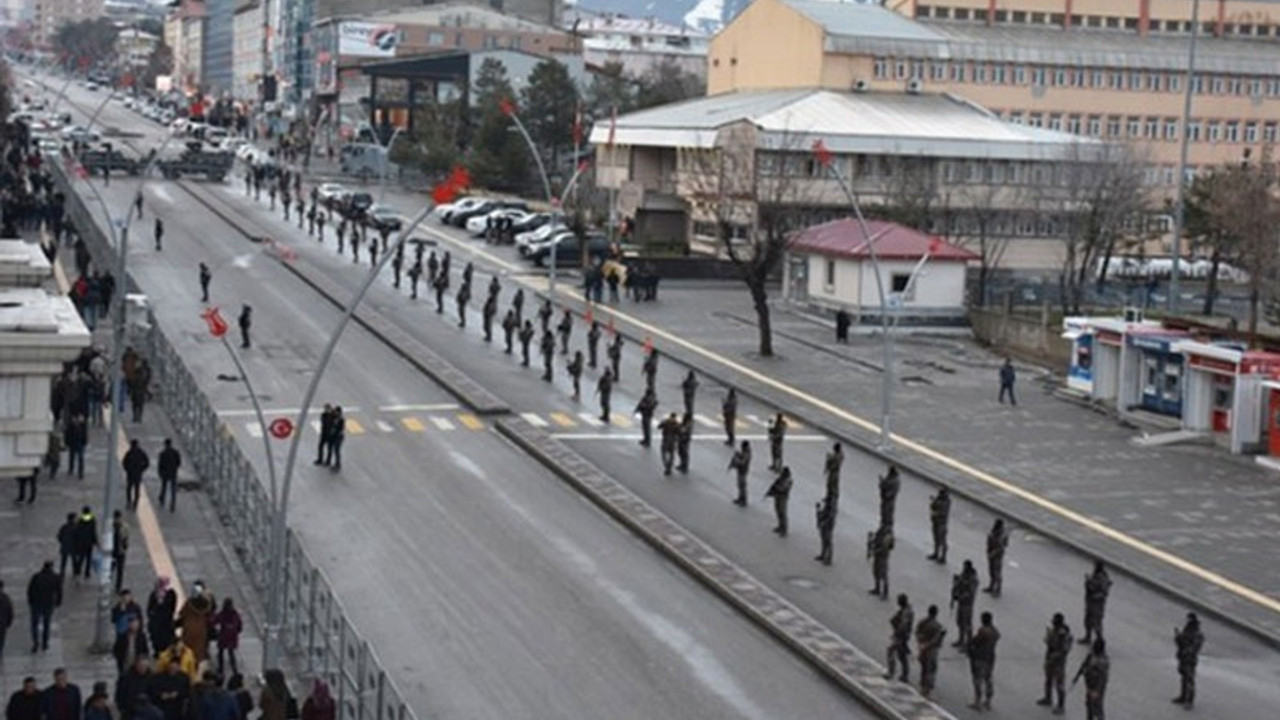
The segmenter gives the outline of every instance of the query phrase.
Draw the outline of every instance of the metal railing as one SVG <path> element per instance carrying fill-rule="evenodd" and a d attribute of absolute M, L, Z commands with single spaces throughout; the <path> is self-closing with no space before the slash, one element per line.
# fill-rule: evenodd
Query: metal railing
<path fill-rule="evenodd" d="M 178 353 L 153 318 L 145 327 L 130 327 L 128 340 L 151 364 L 156 401 L 161 402 L 171 420 L 179 442 L 217 510 L 222 523 L 257 590 L 264 592 L 268 582 L 271 506 L 264 483 Z M 293 529 L 288 530 L 285 570 L 286 597 L 283 636 L 286 649 L 303 664 L 304 675 L 322 678 L 331 686 L 340 711 L 339 720 L 416 720 L 417 714 L 406 704 L 369 643 L 357 631 L 323 571 L 309 557 Z M 84 240 L 93 258 L 109 258 L 115 253 L 105 232 L 59 166 L 52 169 L 56 185 L 67 196 L 66 215 Z M 138 292 L 130 277 L 117 281 L 131 292 Z"/>

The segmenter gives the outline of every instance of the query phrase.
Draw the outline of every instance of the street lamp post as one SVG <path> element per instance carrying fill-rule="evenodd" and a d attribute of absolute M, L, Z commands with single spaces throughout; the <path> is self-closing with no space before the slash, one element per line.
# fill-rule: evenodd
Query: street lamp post
<path fill-rule="evenodd" d="M 1181 239 L 1185 216 L 1185 178 L 1188 161 L 1190 136 L 1189 127 L 1194 94 L 1195 68 L 1197 45 L 1200 28 L 1199 23 L 1200 0 L 1194 0 L 1192 11 L 1192 30 L 1188 53 L 1188 66 L 1181 123 L 1180 154 L 1175 189 L 1172 246 L 1171 273 L 1167 309 L 1172 314 L 1177 312 L 1178 304 L 1180 265 Z"/>
<path fill-rule="evenodd" d="M 503 99 L 501 109 L 513 122 L 533 156 L 542 182 L 547 201 L 552 207 L 553 215 L 559 207 L 551 188 L 550 180 L 540 153 L 537 146 L 520 118 L 513 101 Z M 558 243 L 553 240 L 550 242 L 549 255 L 548 295 L 553 298 L 555 294 L 558 264 Z"/>
<path fill-rule="evenodd" d="M 384 147 L 385 151 L 382 161 L 380 171 L 380 184 L 378 200 L 379 206 L 384 202 L 388 169 L 391 163 L 391 151 L 394 143 L 398 135 L 404 131 L 404 127 L 397 127 L 388 140 Z"/>

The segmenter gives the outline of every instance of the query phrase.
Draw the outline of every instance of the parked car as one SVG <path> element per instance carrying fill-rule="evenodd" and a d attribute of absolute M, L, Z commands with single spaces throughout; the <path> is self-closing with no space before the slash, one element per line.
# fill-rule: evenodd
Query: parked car
<path fill-rule="evenodd" d="M 516 222 L 511 229 L 514 235 L 535 230 L 544 226 L 551 222 L 554 216 L 549 213 L 535 213 L 527 215 L 522 219 Z"/>
<path fill-rule="evenodd" d="M 332 207 L 335 199 L 344 193 L 350 192 L 343 186 L 336 183 L 323 183 L 317 189 L 317 197 L 319 204 L 325 207 Z"/>
<path fill-rule="evenodd" d="M 86 144 L 92 144 L 100 141 L 100 136 L 97 132 L 83 126 L 77 125 L 73 125 L 62 130 L 61 134 L 63 141 Z"/>
<path fill-rule="evenodd" d="M 474 236 L 480 236 L 484 234 L 491 222 L 504 218 L 511 218 L 513 222 L 525 219 L 529 215 L 526 211 L 515 208 L 501 208 L 485 214 L 473 216 L 466 221 L 465 226 L 466 230 Z"/>
<path fill-rule="evenodd" d="M 335 210 L 346 217 L 353 218 L 360 217 L 374 205 L 373 197 L 370 193 L 361 191 L 345 193 L 335 200 Z"/>
<path fill-rule="evenodd" d="M 556 247 L 556 267 L 580 266 L 582 262 L 582 242 L 573 231 L 565 231 L 558 234 L 550 241 L 541 245 L 525 257 L 540 268 L 549 264 L 552 245 Z M 612 254 L 612 249 L 608 237 L 599 233 L 588 233 L 585 239 L 588 257 L 607 260 Z"/>
<path fill-rule="evenodd" d="M 487 202 L 487 198 L 477 197 L 467 197 L 457 201 L 440 209 L 439 217 L 443 223 L 450 224 L 454 216 L 459 213 L 468 211 L 475 207 Z"/>
<path fill-rule="evenodd" d="M 526 256 L 535 247 L 550 240 L 554 235 L 567 229 L 563 223 L 557 222 L 550 222 L 532 231 L 521 233 L 516 236 L 515 243 L 519 255 Z"/>
<path fill-rule="evenodd" d="M 392 233 L 400 231 L 404 227 L 405 221 L 402 215 L 391 208 L 384 205 L 372 204 L 365 212 L 365 216 L 370 226 L 380 232 L 385 230 Z"/>
<path fill-rule="evenodd" d="M 448 223 L 462 229 L 471 218 L 484 215 L 499 209 L 518 209 L 527 211 L 527 204 L 521 201 L 514 201 L 494 199 L 488 199 L 469 209 L 459 211 L 455 210 L 448 218 Z"/>

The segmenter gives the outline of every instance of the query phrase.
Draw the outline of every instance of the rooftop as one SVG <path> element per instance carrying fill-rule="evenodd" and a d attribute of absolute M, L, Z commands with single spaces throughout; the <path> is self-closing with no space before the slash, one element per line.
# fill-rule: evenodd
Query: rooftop
<path fill-rule="evenodd" d="M 706 38 L 705 34 L 687 26 L 670 23 L 654 17 L 641 18 L 607 14 L 592 14 L 584 12 L 579 12 L 566 22 L 583 35 L 602 34 L 652 35 L 667 36 L 686 36 L 696 38 Z"/>
<path fill-rule="evenodd" d="M 1096 141 L 1064 133 L 1010 123 L 969 102 L 953 95 L 882 93 L 844 93 L 821 89 L 788 89 L 725 93 L 623 115 L 616 121 L 615 142 L 621 145 L 668 147 L 714 147 L 720 128 L 746 121 L 758 127 L 761 147 L 807 149 L 820 138 L 833 153 L 850 153 L 1027 160 L 1068 158 L 1083 148 L 1101 147 Z M 602 145 L 608 141 L 610 123 L 597 123 L 592 129 L 591 142 Z"/>
<path fill-rule="evenodd" d="M 317 25 L 332 22 L 354 21 L 380 23 L 391 25 L 411 25 L 435 27 L 450 27 L 561 34 L 568 35 L 563 30 L 517 17 L 484 7 L 462 2 L 455 2 L 366 13 L 355 17 L 332 17 L 319 21 Z"/>
<path fill-rule="evenodd" d="M 39 287 L 52 276 L 52 266 L 37 244 L 17 239 L 1 239 L 0 244 L 0 287 Z"/>
<path fill-rule="evenodd" d="M 789 251 L 855 259 L 870 258 L 873 248 L 878 259 L 903 260 L 917 260 L 928 255 L 931 261 L 947 261 L 966 262 L 979 259 L 974 253 L 943 241 L 939 238 L 896 223 L 884 221 L 867 221 L 867 228 L 871 239 L 862 233 L 859 223 L 854 218 L 843 218 L 807 228 L 794 234 L 788 244 Z"/>
<path fill-rule="evenodd" d="M 40 288 L 0 288 L 0 345 L 10 349 L 23 347 L 30 348 L 83 347 L 90 344 L 90 336 L 69 298 L 52 294 Z"/>

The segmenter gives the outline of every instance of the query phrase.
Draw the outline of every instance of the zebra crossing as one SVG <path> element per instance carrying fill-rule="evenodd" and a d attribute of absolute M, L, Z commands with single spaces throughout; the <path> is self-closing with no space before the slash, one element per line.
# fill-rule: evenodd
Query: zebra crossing
<path fill-rule="evenodd" d="M 357 410 L 346 413 L 346 433 L 349 439 L 369 435 L 414 434 L 428 434 L 487 431 L 491 424 L 476 414 L 459 409 L 438 409 L 427 412 L 382 410 L 373 413 Z M 612 413 L 608 424 L 602 421 L 598 413 L 589 411 L 516 412 L 519 417 L 533 426 L 567 438 L 607 437 L 604 433 L 633 430 L 639 432 L 639 418 L 616 412 Z M 256 418 L 241 411 L 227 411 L 222 414 L 227 431 L 254 439 L 261 439 L 266 431 Z M 764 432 L 768 426 L 768 420 L 752 414 L 738 416 L 736 428 L 739 433 Z M 696 413 L 693 418 L 698 429 L 720 433 L 723 428 L 723 415 Z M 804 426 L 793 418 L 788 417 L 788 438 L 806 439 Z M 290 416 L 297 413 L 296 409 L 265 411 L 269 418 Z M 306 433 L 318 435 L 320 428 L 319 419 L 310 419 Z"/>

